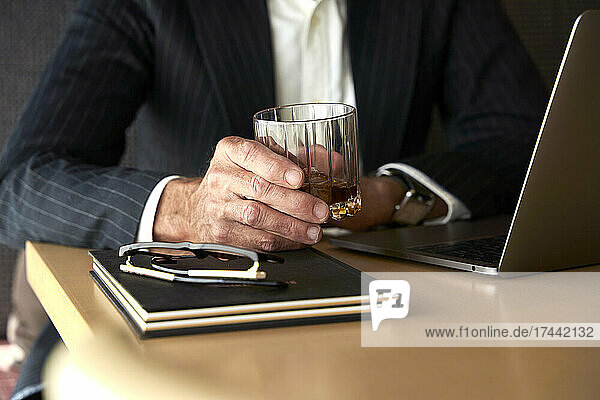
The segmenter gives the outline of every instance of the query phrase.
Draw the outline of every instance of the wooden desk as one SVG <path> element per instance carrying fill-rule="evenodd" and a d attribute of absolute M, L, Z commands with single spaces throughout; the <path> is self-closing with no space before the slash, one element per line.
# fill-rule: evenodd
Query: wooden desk
<path fill-rule="evenodd" d="M 161 338 L 142 341 L 136 338 L 123 319 L 88 276 L 91 264 L 86 250 L 46 244 L 27 243 L 27 278 L 74 357 L 94 358 L 90 371 L 118 392 L 122 386 L 139 387 L 158 398 L 165 387 L 202 398 L 287 399 L 314 399 L 464 398 L 509 399 L 597 398 L 600 391 L 600 348 L 360 348 L 360 322 L 269 329 Z M 423 271 L 425 267 L 414 263 L 364 255 L 334 248 L 324 242 L 319 249 L 364 271 Z"/>

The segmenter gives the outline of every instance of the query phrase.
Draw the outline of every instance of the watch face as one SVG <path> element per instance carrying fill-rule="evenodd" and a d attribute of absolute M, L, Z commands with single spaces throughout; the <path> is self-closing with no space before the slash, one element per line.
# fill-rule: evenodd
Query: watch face
<path fill-rule="evenodd" d="M 395 206 L 395 211 L 392 217 L 392 222 L 402 224 L 415 225 L 421 223 L 433 206 L 435 201 L 435 195 L 426 187 L 406 173 L 396 169 L 388 169 L 380 172 L 380 176 L 389 176 L 395 179 L 405 187 L 406 191 L 405 195 L 401 202 Z"/>
<path fill-rule="evenodd" d="M 420 202 L 420 203 L 429 204 L 429 202 L 433 201 L 433 196 L 429 194 L 418 192 L 417 193 L 414 189 L 412 190 L 411 190 L 406 193 L 406 197 L 410 197 L 412 200 Z"/>
<path fill-rule="evenodd" d="M 417 225 L 423 220 L 430 210 L 432 206 L 432 204 L 422 202 L 417 200 L 418 194 L 417 196 L 413 190 L 407 192 L 407 194 L 402 202 L 396 206 L 396 210 L 392 217 L 392 222 L 411 225 Z"/>

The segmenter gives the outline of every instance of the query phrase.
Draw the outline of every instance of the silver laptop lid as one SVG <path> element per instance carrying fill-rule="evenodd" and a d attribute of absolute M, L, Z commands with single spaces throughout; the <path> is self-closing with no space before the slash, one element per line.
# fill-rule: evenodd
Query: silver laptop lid
<path fill-rule="evenodd" d="M 544 271 L 576 266 L 600 263 L 600 45 L 600 11 L 588 11 L 579 17 L 574 27 L 559 71 L 518 202 L 500 264 L 500 272 L 531 271 Z"/>

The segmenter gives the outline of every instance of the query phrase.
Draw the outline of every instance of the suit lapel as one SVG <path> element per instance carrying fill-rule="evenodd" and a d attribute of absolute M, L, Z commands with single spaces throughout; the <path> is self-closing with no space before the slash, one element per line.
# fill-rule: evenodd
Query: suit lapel
<path fill-rule="evenodd" d="M 216 0 L 214 1 L 187 1 L 194 28 L 195 36 L 208 71 L 213 81 L 226 129 L 223 135 L 231 134 L 252 137 L 252 114 L 275 104 L 273 65 L 271 46 L 271 35 L 267 9 L 265 1 L 247 0 Z"/>
<path fill-rule="evenodd" d="M 416 0 L 348 0 L 348 21 L 351 61 L 359 114 L 360 144 L 366 171 L 372 171 L 384 162 L 397 161 L 400 153 L 416 79 L 416 70 L 421 42 L 422 4 Z"/>
<path fill-rule="evenodd" d="M 359 114 L 361 150 L 367 171 L 374 169 L 382 162 L 398 159 L 406 127 L 414 86 L 421 42 L 422 4 L 417 0 L 348 0 L 348 20 L 351 60 Z M 195 36 L 213 82 L 225 124 L 226 133 L 252 137 L 252 113 L 275 104 L 273 64 L 270 25 L 265 1 L 247 0 L 224 0 L 220 1 L 187 1 L 194 27 Z"/>

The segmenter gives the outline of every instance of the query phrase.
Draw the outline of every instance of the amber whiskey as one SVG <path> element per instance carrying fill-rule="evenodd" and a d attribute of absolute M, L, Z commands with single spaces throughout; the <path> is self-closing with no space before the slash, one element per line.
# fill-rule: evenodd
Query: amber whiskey
<path fill-rule="evenodd" d="M 344 218 L 356 215 L 361 209 L 361 198 L 359 189 L 357 184 L 348 184 L 345 180 L 332 178 L 322 173 L 313 171 L 310 175 L 310 179 L 304 183 L 300 189 L 319 198 L 329 205 L 331 215 L 334 220 L 340 220 Z"/>

